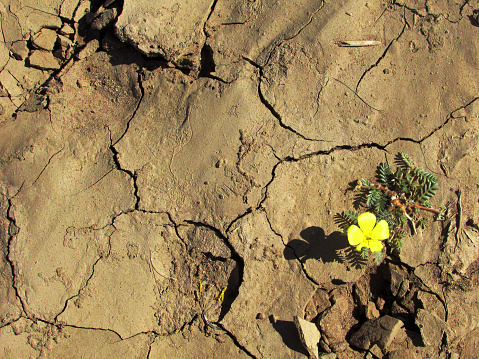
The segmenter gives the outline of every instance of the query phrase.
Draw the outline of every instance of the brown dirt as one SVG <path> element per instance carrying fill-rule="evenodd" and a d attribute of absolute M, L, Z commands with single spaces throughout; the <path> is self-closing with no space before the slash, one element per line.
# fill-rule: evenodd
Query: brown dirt
<path fill-rule="evenodd" d="M 320 354 L 331 352 L 338 358 L 424 358 L 475 357 L 479 343 L 479 167 L 478 163 L 479 117 L 479 66 L 477 47 L 479 2 L 475 1 L 352 1 L 270 0 L 166 1 L 162 8 L 150 1 L 59 1 L 2 0 L 0 8 L 3 42 L 0 46 L 0 214 L 0 358 L 248 358 L 307 358 L 293 320 L 295 315 L 315 323 L 323 338 L 318 344 Z M 391 163 L 399 150 L 408 153 L 421 166 L 438 177 L 440 188 L 433 200 L 434 207 L 450 206 L 451 214 L 444 222 L 435 222 L 406 240 L 401 254 L 388 254 L 378 267 L 371 260 L 363 266 L 351 259 L 347 239 L 334 221 L 334 214 L 353 208 L 353 194 L 347 188 L 360 177 L 374 179 L 375 167 L 386 159 Z M 373 315 L 397 317 L 404 323 L 385 348 L 378 344 L 365 350 L 351 344 L 351 336 Z M 61 34 L 53 50 L 41 49 L 31 41 L 43 27 Z M 380 45 L 369 47 L 339 47 L 337 41 L 376 40 Z M 32 63 L 34 51 L 46 65 Z M 100 29 L 108 14 L 119 14 Z"/>

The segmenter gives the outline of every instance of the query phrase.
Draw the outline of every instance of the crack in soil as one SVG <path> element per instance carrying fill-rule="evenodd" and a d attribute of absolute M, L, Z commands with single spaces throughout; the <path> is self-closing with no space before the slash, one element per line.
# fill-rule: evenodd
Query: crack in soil
<path fill-rule="evenodd" d="M 51 162 L 53 158 L 61 152 L 62 152 L 64 148 L 63 146 L 60 150 L 55 153 L 50 157 L 45 165 L 36 178 L 32 183 L 30 186 L 31 187 L 35 184 L 46 169 Z"/>
<path fill-rule="evenodd" d="M 278 121 L 281 127 L 293 133 L 304 140 L 318 142 L 325 142 L 327 141 L 310 138 L 308 138 L 299 132 L 284 123 L 280 115 L 274 108 L 265 98 L 261 90 L 261 79 L 264 78 L 263 67 L 256 63 L 252 60 L 248 58 L 243 56 L 242 58 L 254 67 L 259 70 L 258 87 L 258 95 L 261 102 L 268 110 Z"/>
<path fill-rule="evenodd" d="M 384 59 L 389 50 L 394 42 L 397 42 L 404 33 L 406 29 L 407 25 L 405 21 L 402 29 L 397 37 L 390 41 L 390 42 L 386 48 L 383 53 L 374 64 L 372 64 L 369 68 L 365 70 L 359 79 L 356 85 L 355 91 L 357 92 L 360 84 L 363 79 L 367 74 L 370 71 L 374 68 L 378 66 L 380 62 Z"/>
<path fill-rule="evenodd" d="M 12 201 L 13 197 L 8 199 L 8 205 L 6 213 L 6 219 L 8 220 L 9 224 L 7 231 L 8 238 L 7 239 L 5 258 L 10 267 L 12 274 L 12 286 L 14 290 L 15 294 L 19 301 L 21 306 L 22 311 L 25 316 L 30 319 L 34 318 L 26 309 L 26 305 L 21 295 L 16 283 L 16 277 L 15 265 L 13 261 L 10 257 L 11 251 L 11 244 L 14 237 L 19 233 L 20 229 L 16 224 L 16 221 L 12 213 L 12 209 L 13 205 Z"/>
<path fill-rule="evenodd" d="M 281 238 L 281 240 L 284 246 L 291 249 L 296 259 L 300 265 L 303 273 L 308 280 L 316 286 L 320 285 L 319 284 L 315 279 L 311 277 L 304 266 L 304 264 L 296 253 L 296 252 L 293 247 L 289 246 L 288 243 L 285 243 L 283 236 L 273 228 L 272 224 L 268 216 L 266 209 L 263 209 L 265 214 L 265 216 L 271 231 L 277 236 Z"/>
<path fill-rule="evenodd" d="M 201 227 L 206 228 L 210 230 L 215 233 L 217 237 L 221 239 L 231 252 L 231 259 L 234 260 L 238 267 L 238 276 L 239 278 L 238 287 L 234 294 L 233 292 L 231 302 L 234 302 L 239 293 L 239 288 L 242 284 L 244 279 L 244 260 L 239 254 L 229 240 L 228 236 L 224 234 L 221 230 L 209 224 L 194 221 L 190 220 L 186 220 L 183 222 L 193 225 L 197 227 Z M 244 216 L 248 213 L 246 213 L 241 216 Z M 229 228 L 231 227 L 231 223 L 228 227 Z"/>
<path fill-rule="evenodd" d="M 79 297 L 81 293 L 88 285 L 90 281 L 93 277 L 95 273 L 95 267 L 99 261 L 110 256 L 111 250 L 111 237 L 117 230 L 114 224 L 116 218 L 124 213 L 120 213 L 113 218 L 111 223 L 102 228 L 96 230 L 103 229 L 111 225 L 115 229 L 108 237 L 108 249 L 106 254 L 100 254 L 98 259 L 92 264 L 91 269 L 91 273 L 84 283 L 79 289 L 77 293 L 66 299 L 63 309 L 54 317 L 54 323 L 58 323 L 67 325 L 69 325 L 61 321 L 58 321 L 58 317 L 66 311 L 69 302 L 70 302 L 75 298 Z"/>
<path fill-rule="evenodd" d="M 136 200 L 134 207 L 135 210 L 139 210 L 140 200 L 139 191 L 139 187 L 137 183 L 137 173 L 123 168 L 122 167 L 119 160 L 119 153 L 115 146 L 126 134 L 130 128 L 130 124 L 136 115 L 144 98 L 145 92 L 142 82 L 142 73 L 138 71 L 138 84 L 140 89 L 141 95 L 135 108 L 132 114 L 126 123 L 126 127 L 122 135 L 113 143 L 111 136 L 111 131 L 108 129 L 110 133 L 110 149 L 113 154 L 113 160 L 117 169 L 127 174 L 131 177 L 133 181 L 134 193 Z"/>
<path fill-rule="evenodd" d="M 274 45 L 269 53 L 265 62 L 265 65 L 268 64 L 275 49 L 283 44 L 284 42 L 289 41 L 293 39 L 299 35 L 307 26 L 311 24 L 313 20 L 315 15 L 324 7 L 325 3 L 325 1 L 321 1 L 321 3 L 317 9 L 313 11 L 307 22 L 300 27 L 296 33 L 289 37 L 286 37 L 280 40 Z"/>

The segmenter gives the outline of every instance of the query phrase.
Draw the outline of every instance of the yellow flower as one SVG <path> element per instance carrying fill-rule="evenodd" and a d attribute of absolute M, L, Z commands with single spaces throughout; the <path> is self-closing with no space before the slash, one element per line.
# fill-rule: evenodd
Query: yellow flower
<path fill-rule="evenodd" d="M 383 247 L 383 243 L 380 241 L 389 238 L 389 228 L 388 224 L 385 220 L 381 220 L 376 225 L 376 216 L 368 211 L 358 216 L 358 223 L 359 227 L 355 225 L 350 226 L 347 231 L 348 240 L 351 246 L 356 246 L 356 250 L 360 251 L 364 247 L 369 248 L 371 252 L 380 252 Z"/>

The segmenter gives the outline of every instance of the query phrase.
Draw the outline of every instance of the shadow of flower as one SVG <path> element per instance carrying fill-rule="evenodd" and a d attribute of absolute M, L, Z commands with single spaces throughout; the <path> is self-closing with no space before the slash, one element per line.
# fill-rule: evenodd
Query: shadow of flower
<path fill-rule="evenodd" d="M 309 259 L 321 260 L 325 263 L 330 262 L 335 262 L 346 263 L 356 268 L 366 264 L 366 260 L 362 259 L 357 251 L 349 245 L 347 237 L 343 232 L 335 231 L 327 236 L 322 228 L 314 226 L 307 228 L 300 232 L 301 239 L 294 239 L 289 242 L 284 251 L 284 257 L 289 260 L 298 258 L 303 264 Z"/>

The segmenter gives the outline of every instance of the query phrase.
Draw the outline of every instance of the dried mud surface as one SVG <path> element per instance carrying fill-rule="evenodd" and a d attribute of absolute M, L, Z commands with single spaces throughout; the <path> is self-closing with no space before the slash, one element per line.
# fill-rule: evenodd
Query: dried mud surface
<path fill-rule="evenodd" d="M 329 358 L 475 358 L 479 346 L 479 102 L 478 1 L 426 0 L 384 1 L 168 0 L 160 6 L 151 1 L 1 0 L 0 87 L 0 255 L 0 358 L 303 358 L 329 354 Z M 334 214 L 353 208 L 354 194 L 347 190 L 354 179 L 373 178 L 377 164 L 403 150 L 439 179 L 440 188 L 433 200 L 434 207 L 450 206 L 452 215 L 442 222 L 434 222 L 405 243 L 401 253 L 387 256 L 380 265 L 358 263 L 349 256 L 347 239 L 334 222 Z M 322 337 L 311 355 L 302 345 L 293 317 L 315 323 Z M 337 46 L 339 41 L 376 40 L 378 46 L 350 48 Z M 386 323 L 373 339 L 360 334 L 381 321 Z"/>

